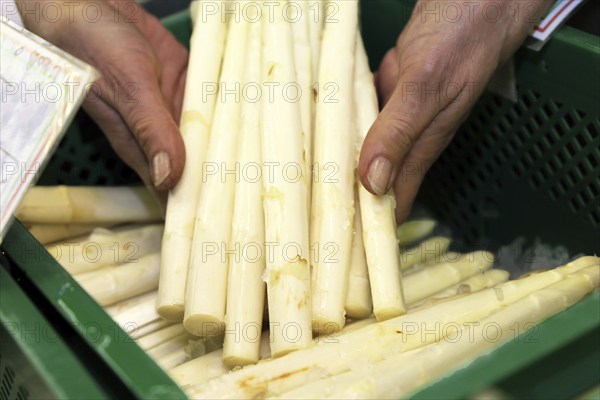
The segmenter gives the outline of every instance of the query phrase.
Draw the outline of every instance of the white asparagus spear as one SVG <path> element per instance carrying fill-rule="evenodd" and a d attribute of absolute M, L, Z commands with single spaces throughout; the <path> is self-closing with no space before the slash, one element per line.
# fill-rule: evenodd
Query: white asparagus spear
<path fill-rule="evenodd" d="M 335 101 L 324 100 L 317 103 L 314 150 L 315 173 L 318 177 L 313 184 L 311 214 L 311 246 L 319 249 L 318 256 L 313 260 L 312 277 L 312 313 L 313 329 L 317 331 L 326 324 L 332 324 L 340 329 L 344 326 L 345 304 L 352 247 L 352 238 L 354 215 L 354 175 L 355 145 L 354 136 L 349 132 L 355 132 L 351 117 L 353 112 L 353 84 L 354 54 L 358 23 L 358 2 L 352 0 L 331 2 L 339 9 L 338 18 L 340 23 L 328 24 L 324 27 L 319 70 L 319 81 L 333 83 L 337 91 Z M 328 252 L 329 247 L 334 248 L 334 253 Z"/>
<path fill-rule="evenodd" d="M 401 248 L 400 259 L 400 266 L 401 270 L 405 270 L 417 264 L 430 262 L 441 263 L 443 259 L 442 255 L 445 253 L 450 245 L 450 239 L 443 237 L 432 237 L 415 246 L 411 247 L 405 249 Z"/>
<path fill-rule="evenodd" d="M 185 330 L 182 324 L 174 324 L 163 328 L 155 332 L 149 334 L 139 339 L 137 343 L 142 349 L 147 350 L 166 342 L 176 337 L 185 332 Z"/>
<path fill-rule="evenodd" d="M 491 269 L 470 277 L 457 284 L 453 285 L 422 300 L 409 304 L 410 313 L 423 308 L 429 307 L 440 302 L 449 300 L 457 296 L 460 296 L 475 292 L 486 288 L 490 288 L 509 280 L 509 272 L 504 270 L 496 269 Z"/>
<path fill-rule="evenodd" d="M 129 336 L 133 339 L 139 339 L 155 332 L 168 326 L 173 325 L 173 323 L 163 319 L 159 318 L 133 330 L 134 331 L 127 332 Z"/>
<path fill-rule="evenodd" d="M 232 369 L 223 362 L 223 349 L 218 349 L 195 359 L 180 365 L 168 371 L 172 379 L 180 386 L 195 385 L 207 382 L 212 379 L 227 373 Z M 269 333 L 265 332 L 259 342 L 259 355 L 260 359 L 265 359 L 270 357 Z"/>
<path fill-rule="evenodd" d="M 366 318 L 372 314 L 373 306 L 368 271 L 363 240 L 362 223 L 360 213 L 360 205 L 358 199 L 358 189 L 355 184 L 355 206 L 354 225 L 352 245 L 352 251 L 345 308 L 348 317 L 361 319 Z"/>
<path fill-rule="evenodd" d="M 312 182 L 312 145 L 313 135 L 312 131 L 313 107 L 313 97 L 311 91 L 313 76 L 311 58 L 311 45 L 309 37 L 310 11 L 311 2 L 302 0 L 299 4 L 299 10 L 301 13 L 298 20 L 291 24 L 293 36 L 294 56 L 297 75 L 297 87 L 299 87 L 300 101 L 300 110 L 303 144 L 303 156 L 305 164 L 307 199 L 308 197 L 307 208 L 310 216 L 310 197 Z"/>
<path fill-rule="evenodd" d="M 150 292 L 128 298 L 112 305 L 104 307 L 104 309 L 113 319 L 119 314 L 128 312 L 132 309 L 139 304 L 151 299 L 156 300 L 157 291 L 152 291 Z"/>
<path fill-rule="evenodd" d="M 188 343 L 188 341 L 193 338 L 188 332 L 184 331 L 172 338 L 171 340 L 161 343 L 153 348 L 146 351 L 148 355 L 155 359 L 165 356 L 179 349 L 183 349 Z"/>
<path fill-rule="evenodd" d="M 181 386 L 196 385 L 207 382 L 232 370 L 224 364 L 222 360 L 222 350 L 219 349 L 181 365 L 169 371 L 169 375 Z M 366 319 L 348 323 L 342 330 L 325 336 L 319 336 L 314 339 L 314 343 L 335 341 L 338 336 L 352 332 L 375 322 L 375 319 Z M 270 349 L 269 342 L 270 334 L 267 330 L 262 336 L 260 342 L 259 356 L 260 360 L 265 360 L 270 358 Z"/>
<path fill-rule="evenodd" d="M 16 214 L 17 218 L 26 223 L 76 223 L 80 224 L 103 223 L 147 222 L 161 220 L 162 214 L 157 202 L 145 187 L 111 187 L 95 186 L 91 187 L 79 186 L 33 186 L 26 194 Z"/>
<path fill-rule="evenodd" d="M 186 282 L 194 227 L 193 216 L 195 215 L 202 182 L 200 174 L 205 161 L 205 154 L 209 139 L 217 93 L 217 86 L 223 53 L 227 25 L 221 21 L 221 15 L 199 15 L 203 10 L 202 4 L 206 0 L 199 0 L 193 10 L 194 19 L 202 19 L 202 23 L 195 27 L 190 40 L 190 52 L 180 127 L 186 153 L 186 164 L 180 181 L 169 194 L 165 225 L 165 233 L 162 245 L 161 273 L 157 309 L 162 317 L 178 322 L 183 319 Z"/>
<path fill-rule="evenodd" d="M 415 220 L 407 221 L 400 225 L 396 230 L 396 237 L 398 241 L 399 245 L 403 246 L 402 245 L 415 242 L 432 233 L 437 224 L 436 220 L 428 219 L 419 219 Z"/>
<path fill-rule="evenodd" d="M 360 399 L 387 398 L 392 399 L 405 398 L 417 389 L 448 373 L 514 338 L 515 333 L 513 328 L 517 326 L 524 331 L 570 306 L 599 286 L 600 270 L 597 266 L 591 266 L 567 277 L 559 282 L 537 291 L 481 320 L 469 327 L 455 333 L 452 337 L 422 348 L 404 353 L 388 355 L 385 360 L 363 367 L 358 366 L 353 371 L 315 382 L 284 394 L 280 397 L 287 399 L 297 399 L 347 398 Z"/>
<path fill-rule="evenodd" d="M 106 226 L 105 224 L 92 223 L 94 224 L 32 224 L 27 226 L 27 228 L 31 234 L 38 242 L 44 245 L 64 240 L 91 233 L 96 228 Z"/>
<path fill-rule="evenodd" d="M 439 303 L 433 306 L 382 322 L 370 325 L 346 335 L 339 336 L 336 342 L 324 342 L 312 348 L 292 353 L 278 359 L 267 360 L 223 376 L 205 385 L 199 385 L 188 389 L 187 393 L 193 398 L 258 398 L 279 395 L 319 378 L 342 373 L 367 360 L 372 363 L 382 360 L 387 354 L 411 350 L 442 339 L 456 331 L 452 328 L 480 320 L 495 311 L 528 296 L 530 293 L 558 282 L 568 275 L 591 265 L 598 265 L 598 257 L 584 257 L 562 267 L 519 280 L 507 282 L 498 286 Z M 439 329 L 443 326 L 450 329 Z"/>
<path fill-rule="evenodd" d="M 101 228 L 95 228 L 89 236 L 47 245 L 46 249 L 59 264 L 72 275 L 85 273 L 97 270 L 108 265 L 119 264 L 136 264 L 140 258 L 151 253 L 156 253 L 159 249 L 164 226 L 158 225 L 134 226 L 123 227 L 112 230 Z"/>
<path fill-rule="evenodd" d="M 422 300 L 409 304 L 409 308 L 410 312 L 414 312 L 424 308 L 430 307 L 435 304 L 484 289 L 493 287 L 504 282 L 508 281 L 509 275 L 508 271 L 496 269 L 491 269 L 470 277 L 457 284 L 453 285 Z"/>
<path fill-rule="evenodd" d="M 192 333 L 201 337 L 215 331 L 214 327 L 220 327 L 224 322 L 228 268 L 226 253 L 223 244 L 228 245 L 230 241 L 233 206 L 236 180 L 246 178 L 238 176 L 237 150 L 241 105 L 239 99 L 228 100 L 222 96 L 216 107 L 209 145 L 206 156 L 207 168 L 203 170 L 202 185 L 196 216 L 189 272 L 187 282 L 184 327 Z M 244 70 L 248 28 L 250 23 L 243 17 L 239 22 L 232 19 L 230 23 L 220 81 L 221 86 L 238 84 Z M 212 252 L 207 249 L 215 247 L 219 250 Z M 211 167 L 217 168 L 217 173 L 212 173 Z"/>
<path fill-rule="evenodd" d="M 458 262 L 438 264 L 409 275 L 403 278 L 404 292 L 405 300 L 407 304 L 415 303 L 428 297 L 465 279 L 478 273 L 481 273 L 491 268 L 494 258 L 492 253 L 480 251 L 476 251 L 468 254 L 464 254 Z"/>
<path fill-rule="evenodd" d="M 508 281 L 510 275 L 508 271 L 499 269 L 491 269 L 479 274 L 477 274 L 466 279 L 459 283 L 439 292 L 434 294 L 432 298 L 443 298 L 462 294 L 471 293 L 485 288 L 492 287 L 498 284 Z"/>
<path fill-rule="evenodd" d="M 148 298 L 132 307 L 113 316 L 113 320 L 128 333 L 138 330 L 139 328 L 160 318 L 155 309 L 155 305 L 156 297 L 148 297 Z"/>
<path fill-rule="evenodd" d="M 392 192 L 382 196 L 375 196 L 368 192 L 363 186 L 359 184 L 359 195 L 361 207 L 361 216 L 363 227 L 363 235 L 373 302 L 374 313 L 378 320 L 384 320 L 406 313 L 406 306 L 403 298 L 400 268 L 400 256 L 395 234 L 396 227 L 394 210 L 395 206 L 395 200 Z M 357 35 L 355 57 L 355 83 L 356 119 L 359 132 L 361 146 L 367 133 L 378 114 L 378 104 L 372 74 L 369 69 L 368 61 L 360 35 Z"/>
<path fill-rule="evenodd" d="M 435 265 L 446 263 L 452 263 L 457 262 L 465 255 L 462 253 L 449 251 L 441 254 L 440 253 L 439 257 L 435 257 L 423 263 L 418 263 L 411 266 L 401 271 L 403 277 L 407 276 L 414 273 L 418 272 Z"/>
<path fill-rule="evenodd" d="M 176 337 L 149 350 L 147 352 L 156 362 L 160 366 L 165 370 L 168 370 L 205 354 L 205 350 L 204 342 L 200 339 L 193 340 L 188 332 L 184 334 Z"/>
<path fill-rule="evenodd" d="M 82 287 L 102 306 L 109 305 L 130 297 L 150 291 L 157 288 L 160 263 L 160 253 L 155 253 L 141 257 L 137 263 L 104 267 L 88 279 L 79 282 Z"/>
<path fill-rule="evenodd" d="M 268 308 L 272 334 L 271 351 L 275 357 L 309 346 L 312 337 L 311 324 L 310 278 L 308 235 L 307 194 L 305 188 L 306 173 L 304 169 L 302 133 L 299 104 L 286 101 L 281 90 L 276 90 L 273 99 L 262 96 L 262 136 L 263 164 L 274 166 L 275 172 L 270 179 L 263 179 L 263 206 L 265 217 L 265 241 L 273 245 L 267 261 L 265 276 L 268 294 Z M 265 85 L 282 85 L 296 81 L 291 27 L 279 12 L 275 12 L 273 23 L 263 18 L 263 47 L 262 72 Z M 282 1 L 279 5 L 284 6 L 288 1 Z"/>
<path fill-rule="evenodd" d="M 318 78 L 319 65 L 321 49 L 321 38 L 325 17 L 324 13 L 325 9 L 324 6 L 325 0 L 316 0 L 314 1 L 307 1 L 302 3 L 307 3 L 309 7 L 308 22 L 308 30 L 310 46 L 312 52 L 311 56 L 312 72 L 313 79 Z"/>
<path fill-rule="evenodd" d="M 241 178 L 236 184 L 230 247 L 240 249 L 229 260 L 229 267 L 225 322 L 227 330 L 237 334 L 225 336 L 223 356 L 225 363 L 230 366 L 251 364 L 258 361 L 265 295 L 265 284 L 262 278 L 265 269 L 264 224 L 261 195 L 262 191 L 262 179 L 245 179 Z M 260 102 L 244 101 L 242 105 L 240 139 L 238 145 L 238 161 L 241 166 L 252 165 L 261 165 Z M 260 22 L 250 26 L 247 60 L 245 60 L 246 69 L 245 82 L 261 82 L 261 57 L 262 43 Z"/>

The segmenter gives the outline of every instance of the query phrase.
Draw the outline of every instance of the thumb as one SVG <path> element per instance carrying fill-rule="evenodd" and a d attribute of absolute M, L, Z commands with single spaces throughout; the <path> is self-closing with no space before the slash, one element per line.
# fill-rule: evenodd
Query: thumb
<path fill-rule="evenodd" d="M 124 93 L 119 96 L 119 100 L 114 106 L 121 116 L 136 139 L 144 154 L 148 163 L 152 181 L 156 189 L 163 190 L 171 189 L 180 179 L 185 163 L 185 148 L 178 127 L 165 101 L 160 89 L 157 76 L 144 68 L 138 68 L 135 82 L 119 82 L 119 86 Z"/>
<path fill-rule="evenodd" d="M 431 75 L 419 68 L 408 68 L 396 73 L 398 77 L 394 88 L 387 102 L 368 133 L 363 145 L 359 161 L 358 171 L 362 183 L 370 192 L 376 195 L 382 195 L 389 190 L 397 175 L 400 167 L 410 151 L 423 132 L 440 111 L 440 104 L 430 84 Z M 384 82 L 392 73 L 385 73 L 378 76 L 378 83 L 380 87 Z M 390 69 L 389 60 L 386 65 L 385 71 Z M 396 71 L 398 71 L 398 65 L 396 60 Z"/>

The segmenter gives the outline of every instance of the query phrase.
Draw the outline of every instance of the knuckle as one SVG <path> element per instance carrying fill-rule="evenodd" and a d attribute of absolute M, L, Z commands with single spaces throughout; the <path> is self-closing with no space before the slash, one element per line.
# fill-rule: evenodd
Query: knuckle
<path fill-rule="evenodd" d="M 386 120 L 387 127 L 385 127 L 387 132 L 390 132 L 391 143 L 388 143 L 397 151 L 404 149 L 409 149 L 413 147 L 417 137 L 417 132 L 412 123 L 401 116 L 396 115 Z"/>

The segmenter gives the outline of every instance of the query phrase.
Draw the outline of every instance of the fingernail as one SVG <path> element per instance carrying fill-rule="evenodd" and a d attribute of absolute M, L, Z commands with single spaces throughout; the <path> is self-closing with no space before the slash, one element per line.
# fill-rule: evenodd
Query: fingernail
<path fill-rule="evenodd" d="M 152 162 L 153 181 L 155 188 L 162 184 L 165 180 L 171 173 L 171 164 L 169 155 L 164 151 L 155 155 Z"/>
<path fill-rule="evenodd" d="M 372 190 L 378 195 L 383 195 L 388 191 L 388 187 L 390 179 L 392 172 L 392 165 L 390 161 L 384 157 L 380 156 L 371 162 L 367 175 L 367 179 L 370 185 Z"/>

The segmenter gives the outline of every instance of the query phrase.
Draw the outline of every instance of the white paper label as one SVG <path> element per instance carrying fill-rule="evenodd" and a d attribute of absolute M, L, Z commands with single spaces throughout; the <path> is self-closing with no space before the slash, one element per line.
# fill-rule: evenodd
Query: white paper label
<path fill-rule="evenodd" d="M 1 86 L 0 93 L 2 110 L 0 116 L 0 166 L 1 170 L 0 191 L 0 243 L 15 210 L 29 186 L 34 183 L 40 173 L 41 169 L 78 109 L 90 84 L 98 75 L 93 68 L 4 18 L 0 16 L 0 80 Z"/>

